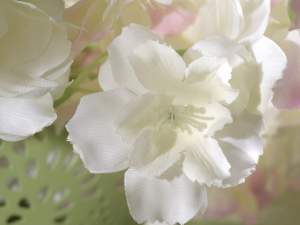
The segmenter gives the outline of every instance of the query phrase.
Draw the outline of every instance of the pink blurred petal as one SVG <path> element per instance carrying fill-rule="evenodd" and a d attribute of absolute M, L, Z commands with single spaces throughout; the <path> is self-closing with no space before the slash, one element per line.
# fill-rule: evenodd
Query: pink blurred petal
<path fill-rule="evenodd" d="M 174 36 L 180 33 L 186 29 L 187 27 L 193 23 L 196 17 L 195 13 L 189 11 L 182 8 L 176 7 L 163 7 L 159 8 L 150 8 L 149 11 L 152 23 L 152 30 L 158 34 L 162 37 L 167 37 Z"/>
<path fill-rule="evenodd" d="M 292 0 L 291 5 L 292 10 L 293 10 L 295 15 L 294 28 L 300 28 L 300 1 L 298 0 Z"/>
<path fill-rule="evenodd" d="M 272 7 L 276 6 L 278 4 L 282 1 L 284 0 L 271 0 L 271 3 Z"/>
<path fill-rule="evenodd" d="M 110 24 L 103 21 L 103 14 L 105 13 L 100 11 L 104 11 L 102 6 L 102 8 L 99 7 L 104 3 L 100 1 L 88 0 L 81 0 L 71 7 L 66 9 L 64 17 L 73 27 L 74 32 L 73 39 L 73 55 L 78 55 L 81 50 L 88 45 L 88 43 L 94 42 L 105 38 L 110 31 Z"/>
<path fill-rule="evenodd" d="M 259 207 L 262 208 L 267 205 L 271 203 L 273 199 L 272 193 L 269 192 L 266 187 L 267 186 L 266 181 L 267 183 L 266 174 L 261 170 L 257 170 L 250 179 L 250 188 L 255 197 Z"/>
<path fill-rule="evenodd" d="M 285 70 L 283 79 L 278 82 L 278 86 L 275 88 L 274 103 L 277 107 L 282 108 L 287 108 L 291 109 L 300 108 L 300 60 L 299 62 L 300 54 L 300 37 L 299 32 L 295 30 L 290 33 L 283 47 L 287 56 L 288 60 L 288 64 L 286 70 Z"/>

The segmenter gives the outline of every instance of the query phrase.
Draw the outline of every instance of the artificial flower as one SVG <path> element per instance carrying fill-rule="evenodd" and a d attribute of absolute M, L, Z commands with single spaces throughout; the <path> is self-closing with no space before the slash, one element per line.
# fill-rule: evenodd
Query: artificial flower
<path fill-rule="evenodd" d="M 81 156 L 89 170 L 96 173 L 116 172 L 130 167 L 125 176 L 125 185 L 128 202 L 131 213 L 137 222 L 141 223 L 145 222 L 166 221 L 173 225 L 177 222 L 184 223 L 194 216 L 200 209 L 204 209 L 206 205 L 206 197 L 205 190 L 202 184 L 219 184 L 221 179 L 228 178 L 230 166 L 217 143 L 211 136 L 218 130 L 231 121 L 230 113 L 222 103 L 230 103 L 236 98 L 237 92 L 231 88 L 228 82 L 231 76 L 231 70 L 226 60 L 209 57 L 203 57 L 187 66 L 184 60 L 171 48 L 158 42 L 158 37 L 144 28 L 137 25 L 131 25 L 123 31 L 121 35 L 115 39 L 109 49 L 110 58 L 101 69 L 100 76 L 101 85 L 105 92 L 97 93 L 83 98 L 74 117 L 68 124 L 69 137 L 77 152 Z M 165 181 L 160 178 L 176 169 L 180 171 L 179 175 Z M 194 164 L 197 160 L 201 166 L 209 165 L 202 174 L 198 174 Z M 162 194 L 165 203 L 151 201 L 156 194 Z M 78 126 L 88 128 L 83 137 Z M 153 187 L 153 191 L 145 194 L 147 187 Z M 205 152 L 205 148 L 210 148 L 209 152 Z M 215 160 L 221 160 L 220 166 Z M 159 216 L 156 212 L 165 212 Z M 122 112 L 125 105 L 127 110 Z M 195 152 L 199 153 L 198 159 Z"/>
<path fill-rule="evenodd" d="M 70 43 L 67 38 L 67 33 L 65 28 L 60 19 L 60 11 L 53 10 L 61 5 L 61 1 L 51 1 L 53 5 L 49 4 L 33 4 L 38 1 L 25 1 L 5 0 L 0 2 L 0 106 L 0 138 L 9 141 L 17 141 L 25 138 L 41 130 L 52 123 L 57 118 L 53 108 L 53 99 L 58 98 L 62 93 L 68 82 L 68 78 L 71 61 L 69 56 L 70 52 Z"/>
<path fill-rule="evenodd" d="M 264 22 L 255 25 L 247 20 L 252 26 L 239 30 L 243 35 L 237 35 L 231 40 L 226 35 L 201 41 L 188 50 L 183 59 L 170 47 L 162 43 L 157 36 L 139 25 L 131 25 L 123 30 L 122 34 L 116 38 L 108 48 L 108 60 L 101 68 L 99 77 L 101 87 L 105 91 L 83 97 L 74 116 L 67 125 L 70 141 L 88 169 L 95 173 L 108 173 L 128 169 L 125 175 L 125 189 L 129 208 L 132 216 L 139 223 L 160 221 L 172 224 L 185 223 L 199 211 L 204 211 L 207 203 L 205 190 L 206 186 L 226 187 L 236 185 L 244 181 L 245 177 L 251 174 L 262 152 L 262 142 L 260 136 L 262 123 L 261 108 L 270 101 L 270 88 L 280 76 L 285 65 L 285 56 L 277 45 L 263 36 L 266 26 Z M 227 23 L 225 28 L 230 31 L 232 23 Z M 267 61 L 272 53 L 274 59 L 271 63 Z M 245 92 L 244 89 L 251 80 L 250 86 Z"/>
<path fill-rule="evenodd" d="M 180 49 L 188 48 L 201 39 L 213 36 L 224 36 L 232 40 L 236 40 L 240 42 L 244 42 L 256 39 L 264 33 L 269 20 L 270 12 L 270 0 L 257 0 L 253 1 L 237 0 L 226 0 L 222 1 L 208 0 L 206 1 L 200 1 L 198 4 L 198 11 L 196 15 L 196 18 L 193 23 L 188 25 L 184 31 L 178 35 L 168 37 L 168 42 Z"/>

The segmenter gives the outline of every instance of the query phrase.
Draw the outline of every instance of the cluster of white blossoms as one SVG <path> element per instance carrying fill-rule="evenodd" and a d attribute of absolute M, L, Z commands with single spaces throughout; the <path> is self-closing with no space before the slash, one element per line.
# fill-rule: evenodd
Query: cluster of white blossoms
<path fill-rule="evenodd" d="M 207 188 L 212 187 L 226 188 L 240 184 L 253 172 L 263 151 L 262 131 L 267 120 L 266 115 L 272 109 L 273 87 L 282 76 L 287 64 L 287 57 L 278 45 L 267 36 L 270 28 L 271 0 L 130 0 L 126 1 L 112 0 L 106 2 L 107 8 L 104 14 L 114 14 L 114 8 L 122 4 L 137 1 L 146 8 L 155 5 L 162 7 L 171 7 L 175 4 L 185 4 L 191 2 L 199 7 L 195 20 L 183 33 L 186 43 L 192 43 L 188 49 L 175 50 L 171 40 L 159 36 L 147 27 L 133 23 L 123 28 L 121 34 L 114 38 L 107 49 L 108 55 L 99 72 L 99 82 L 103 91 L 82 97 L 76 112 L 66 126 L 74 151 L 79 154 L 86 168 L 93 173 L 109 173 L 126 170 L 124 183 L 127 201 L 130 212 L 135 221 L 140 224 L 164 225 L 185 224 L 199 213 L 203 213 L 207 206 Z M 62 0 L 41 1 L 37 0 L 0 0 L 0 139 L 8 141 L 18 141 L 36 133 L 53 123 L 57 117 L 53 105 L 54 100 L 61 96 L 69 82 L 70 67 L 72 63 L 71 54 L 71 45 L 63 18 L 64 4 Z M 78 1 L 65 0 L 66 6 L 70 6 Z M 272 29 L 277 29 L 273 20 Z"/>
<path fill-rule="evenodd" d="M 25 1 L 9 0 L 1 0 L 0 3 L 0 138 L 9 141 L 15 141 L 23 139 L 41 130 L 46 126 L 49 126 L 56 118 L 56 114 L 53 107 L 53 99 L 58 98 L 62 93 L 69 80 L 69 71 L 71 63 L 70 56 L 71 43 L 68 39 L 66 30 L 61 20 L 63 9 L 59 0 L 55 0 L 51 3 L 46 1 L 29 0 Z"/>
<path fill-rule="evenodd" d="M 207 206 L 206 188 L 211 187 L 228 187 L 240 184 L 252 173 L 263 150 L 261 134 L 264 123 L 264 112 L 272 107 L 273 87 L 276 81 L 280 79 L 287 62 L 286 56 L 279 46 L 264 35 L 269 22 L 271 4 L 269 0 L 256 0 L 252 1 L 242 0 L 206 0 L 200 8 L 197 21 L 193 27 L 199 33 L 197 42 L 181 55 L 147 28 L 134 24 L 125 27 L 120 35 L 114 39 L 108 49 L 108 59 L 99 71 L 99 82 L 104 91 L 83 97 L 74 116 L 67 125 L 70 141 L 88 169 L 94 173 L 110 173 L 127 169 L 125 176 L 125 191 L 130 212 L 137 223 L 148 223 L 185 224 L 199 212 L 203 212 Z"/>

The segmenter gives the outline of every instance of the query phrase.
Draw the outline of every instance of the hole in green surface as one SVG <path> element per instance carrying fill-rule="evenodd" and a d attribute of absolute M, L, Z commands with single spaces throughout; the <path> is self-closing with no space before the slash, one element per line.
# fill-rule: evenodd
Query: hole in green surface
<path fill-rule="evenodd" d="M 69 200 L 68 199 L 66 200 L 60 204 L 58 205 L 57 209 L 60 210 L 69 209 L 73 207 L 73 203 Z"/>
<path fill-rule="evenodd" d="M 32 178 L 36 177 L 38 173 L 36 162 L 35 160 L 29 160 L 27 163 L 26 168 L 27 166 L 26 171 L 27 169 L 27 175 Z"/>
<path fill-rule="evenodd" d="M 48 193 L 49 188 L 46 186 L 42 187 L 41 188 L 38 192 L 37 195 L 38 199 L 42 201 L 43 200 L 44 200 Z"/>
<path fill-rule="evenodd" d="M 58 203 L 62 201 L 69 193 L 69 190 L 65 188 L 64 190 L 56 192 L 53 194 L 53 201 L 54 203 Z"/>
<path fill-rule="evenodd" d="M 54 222 L 58 224 L 64 223 L 66 220 L 67 216 L 66 215 L 62 215 L 60 216 L 56 216 L 58 217 L 54 218 Z"/>
<path fill-rule="evenodd" d="M 5 169 L 9 167 L 9 162 L 6 156 L 0 156 L 0 169 L 3 168 L 1 169 Z"/>
<path fill-rule="evenodd" d="M 9 178 L 7 183 L 8 189 L 14 192 L 16 192 L 20 189 L 20 185 L 18 179 L 15 177 L 11 178 Z"/>
<path fill-rule="evenodd" d="M 19 203 L 19 207 L 26 209 L 29 209 L 30 207 L 30 202 L 27 200 L 29 199 L 23 198 L 21 199 L 20 199 Z"/>
<path fill-rule="evenodd" d="M 0 197 L 0 207 L 4 207 L 6 204 L 5 198 L 1 196 Z"/>
<path fill-rule="evenodd" d="M 14 152 L 18 155 L 24 155 L 25 153 L 25 146 L 24 142 L 15 142 L 17 143 L 13 143 L 12 147 Z"/>
<path fill-rule="evenodd" d="M 16 215 L 14 214 L 8 217 L 6 222 L 8 223 L 6 224 L 11 224 L 16 223 L 22 219 L 23 218 L 19 215 Z"/>
<path fill-rule="evenodd" d="M 73 165 L 74 167 L 77 161 L 78 161 L 78 157 L 73 153 L 69 154 L 65 157 L 64 163 L 64 166 L 68 169 L 73 167 Z"/>
<path fill-rule="evenodd" d="M 60 158 L 60 153 L 57 151 L 52 151 L 51 153 L 50 151 L 47 157 L 47 165 L 51 168 L 55 167 L 58 162 Z"/>

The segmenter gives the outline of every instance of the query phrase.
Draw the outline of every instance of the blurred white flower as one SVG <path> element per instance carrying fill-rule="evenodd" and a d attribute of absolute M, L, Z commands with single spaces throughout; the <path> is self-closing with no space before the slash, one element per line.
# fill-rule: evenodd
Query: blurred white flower
<path fill-rule="evenodd" d="M 201 39 L 214 36 L 224 36 L 232 40 L 238 41 L 239 43 L 256 40 L 263 34 L 268 24 L 270 13 L 270 7 L 271 5 L 270 0 L 255 0 L 251 1 L 245 0 L 226 0 L 222 1 L 210 0 L 200 1 L 199 5 L 199 9 L 194 23 L 188 26 L 184 32 L 169 39 L 173 45 L 183 48 L 189 47 Z"/>
<path fill-rule="evenodd" d="M 281 48 L 272 40 L 264 36 L 268 23 L 268 19 L 270 15 L 270 0 L 245 1 L 241 0 L 231 1 L 226 0 L 219 4 L 215 1 L 210 1 L 204 6 L 200 10 L 202 21 L 212 21 L 211 25 L 206 24 L 207 28 L 199 29 L 202 39 L 191 48 L 187 53 L 189 57 L 195 59 L 199 57 L 215 55 L 214 56 L 226 58 L 232 68 L 232 78 L 230 82 L 233 87 L 239 91 L 239 95 L 235 102 L 230 106 L 233 122 L 218 133 L 222 147 L 229 158 L 233 158 L 236 160 L 230 161 L 231 166 L 231 178 L 226 181 L 225 184 L 237 184 L 243 182 L 245 178 L 253 172 L 260 156 L 263 152 L 262 137 L 261 139 L 262 127 L 267 125 L 271 116 L 273 117 L 275 111 L 272 100 L 274 94 L 273 89 L 277 81 L 282 78 L 283 72 L 287 64 L 287 59 Z M 247 157 L 240 153 L 247 153 Z"/>
<path fill-rule="evenodd" d="M 66 9 L 67 8 L 71 7 L 75 4 L 81 0 L 64 0 L 65 4 Z"/>
<path fill-rule="evenodd" d="M 42 3 L 35 5 L 36 0 L 28 1 L 5 0 L 0 2 L 0 139 L 11 141 L 15 141 L 23 139 L 41 130 L 52 123 L 57 118 L 53 108 L 53 99 L 59 97 L 62 93 L 67 83 L 71 61 L 69 57 L 70 51 L 70 43 L 67 38 L 67 34 L 64 26 L 59 22 L 61 13 L 53 9 L 58 8 L 62 1 L 51 1 L 53 5 Z"/>

